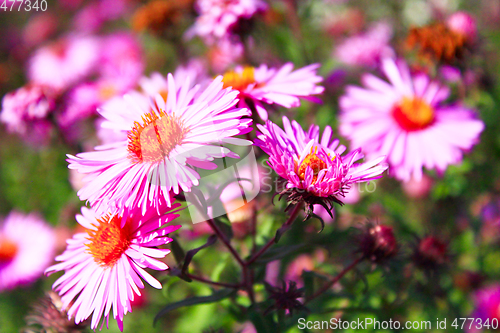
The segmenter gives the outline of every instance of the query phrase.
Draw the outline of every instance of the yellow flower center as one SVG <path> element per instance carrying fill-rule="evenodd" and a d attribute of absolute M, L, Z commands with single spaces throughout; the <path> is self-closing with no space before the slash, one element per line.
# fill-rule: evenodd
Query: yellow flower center
<path fill-rule="evenodd" d="M 188 131 L 183 125 L 182 121 L 173 115 L 167 115 L 164 111 L 160 110 L 159 114 L 153 111 L 147 113 L 142 116 L 142 124 L 135 121 L 134 126 L 128 135 L 128 148 L 129 156 L 134 163 L 143 163 L 141 162 L 157 163 L 162 162 L 171 153 L 174 148 L 182 143 Z"/>
<path fill-rule="evenodd" d="M 249 85 L 255 82 L 254 71 L 255 73 L 254 67 L 245 66 L 241 72 L 231 71 L 226 72 L 223 77 L 223 88 L 231 87 L 236 90 L 242 91 Z"/>
<path fill-rule="evenodd" d="M 393 117 L 400 126 L 407 131 L 414 131 L 421 130 L 432 124 L 435 119 L 435 114 L 434 110 L 427 102 L 420 98 L 416 97 L 412 98 L 404 97 L 400 103 L 395 105 L 393 109 Z"/>
<path fill-rule="evenodd" d="M 116 215 L 114 216 L 105 216 L 101 219 L 98 219 L 99 224 L 96 230 L 87 229 L 88 236 L 90 243 L 86 245 L 90 254 L 92 255 L 96 263 L 103 267 L 112 267 L 121 257 L 131 244 L 131 236 L 132 236 L 129 224 L 127 222 L 122 229 L 121 226 L 121 217 Z"/>
<path fill-rule="evenodd" d="M 301 180 L 305 180 L 305 173 L 307 169 L 308 165 L 312 169 L 313 173 L 313 177 L 312 184 L 314 184 L 317 180 L 317 176 L 321 170 L 325 169 L 327 168 L 327 164 L 321 159 L 317 156 L 315 152 L 311 151 L 304 159 L 299 167 L 298 172 L 298 174 Z"/>
<path fill-rule="evenodd" d="M 2 237 L 0 237 L 0 265 L 9 262 L 14 258 L 18 251 L 18 248 L 16 244 L 10 240 L 6 238 Z"/>

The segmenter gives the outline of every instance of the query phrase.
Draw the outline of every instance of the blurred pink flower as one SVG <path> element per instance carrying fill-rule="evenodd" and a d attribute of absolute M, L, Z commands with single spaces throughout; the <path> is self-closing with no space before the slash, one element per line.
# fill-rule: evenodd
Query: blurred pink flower
<path fill-rule="evenodd" d="M 62 271 L 66 272 L 53 285 L 54 290 L 60 293 L 63 310 L 69 309 L 68 316 L 74 317 L 76 325 L 92 315 L 91 328 L 95 330 L 104 314 L 104 322 L 108 325 L 111 310 L 113 306 L 113 316 L 117 321 L 119 329 L 123 332 L 123 318 L 125 314 L 132 311 L 131 303 L 144 287 L 141 277 L 154 288 L 161 289 L 161 284 L 143 268 L 164 270 L 169 268 L 164 262 L 157 260 L 166 256 L 171 250 L 155 248 L 173 241 L 166 235 L 179 229 L 180 225 L 164 226 L 179 216 L 172 210 L 178 208 L 181 204 L 174 204 L 168 210 L 165 201 L 158 209 L 149 209 L 145 215 L 139 209 L 125 210 L 123 216 L 108 214 L 100 216 L 86 207 L 82 207 L 82 215 L 77 215 L 76 219 L 86 232 L 76 234 L 69 240 L 66 251 L 55 259 L 60 262 L 46 269 L 47 274 Z"/>
<path fill-rule="evenodd" d="M 315 267 L 313 257 L 309 254 L 303 254 L 296 257 L 287 267 L 284 279 L 286 281 L 295 281 L 300 289 L 303 285 L 302 280 L 301 276 L 302 276 L 303 271 L 312 271 Z"/>
<path fill-rule="evenodd" d="M 477 26 L 476 21 L 469 13 L 462 11 L 458 11 L 448 17 L 446 23 L 449 29 L 461 35 L 465 36 L 468 41 L 471 42 L 475 41 L 477 34 Z"/>
<path fill-rule="evenodd" d="M 220 73 L 226 70 L 243 59 L 244 53 L 244 46 L 239 40 L 235 40 L 231 38 L 224 38 L 219 40 L 213 45 L 211 47 L 208 53 L 208 58 L 212 68 L 216 73 Z"/>
<path fill-rule="evenodd" d="M 25 215 L 17 212 L 11 212 L 0 225 L 0 291 L 13 288 L 19 285 L 28 284 L 32 282 L 41 276 L 43 272 L 53 260 L 55 244 L 55 234 L 51 227 L 36 214 Z"/>
<path fill-rule="evenodd" d="M 317 102 L 321 101 L 312 95 L 320 94 L 324 91 L 324 87 L 315 85 L 322 81 L 322 77 L 318 76 L 316 72 L 320 64 L 313 64 L 293 71 L 293 63 L 287 63 L 279 69 L 274 68 L 270 69 L 266 65 L 262 65 L 256 68 L 247 66 L 245 67 L 238 67 L 233 71 L 226 72 L 223 77 L 224 87 L 231 87 L 240 92 L 239 99 L 239 107 L 247 107 L 256 112 L 263 120 L 267 120 L 268 114 L 262 103 L 271 104 L 277 104 L 287 108 L 298 107 L 300 104 L 300 98 Z"/>
<path fill-rule="evenodd" d="M 55 106 L 55 96 L 51 88 L 39 85 L 29 84 L 5 95 L 2 100 L 2 110 L 0 114 L 0 121 L 6 125 L 8 131 L 20 134 L 26 136 L 32 131 L 34 126 L 39 127 L 40 123 L 45 123 L 46 119 L 53 110 Z M 50 130 L 50 126 L 47 122 L 48 126 L 47 130 Z M 44 124 L 41 128 L 47 128 Z M 45 136 L 48 135 L 48 131 Z"/>
<path fill-rule="evenodd" d="M 222 88 L 221 77 L 216 78 L 205 90 L 199 93 L 199 86 L 191 88 L 188 80 L 178 84 L 169 73 L 168 78 L 168 95 L 166 101 L 159 95 L 149 97 L 138 93 L 130 93 L 124 97 L 126 102 L 124 107 L 100 109 L 100 113 L 107 120 L 101 126 L 126 132 L 128 136 L 127 140 L 96 148 L 94 152 L 81 153 L 76 156 L 68 155 L 69 168 L 73 168 L 90 175 L 88 184 L 77 193 L 82 200 L 88 200 L 98 212 L 106 211 L 108 207 L 126 208 L 141 207 L 144 212 L 149 202 L 155 208 L 162 197 L 169 201 L 169 192 L 190 191 L 191 186 L 198 184 L 199 175 L 193 168 L 213 169 L 217 166 L 212 161 L 216 158 L 227 157 L 238 158 L 239 156 L 219 144 L 228 143 L 239 145 L 247 145 L 248 141 L 232 137 L 250 132 L 251 119 L 239 119 L 250 114 L 250 110 L 235 108 L 237 92 Z M 150 98 L 155 98 L 154 106 L 150 102 Z"/>
<path fill-rule="evenodd" d="M 56 31 L 58 22 L 56 17 L 53 13 L 47 12 L 43 12 L 35 15 L 28 21 L 23 30 L 23 39 L 25 46 L 31 47 L 39 44 L 45 41 Z"/>
<path fill-rule="evenodd" d="M 421 180 L 417 180 L 413 178 L 406 182 L 402 186 L 404 191 L 408 197 L 417 199 L 419 198 L 423 198 L 427 196 L 431 190 L 433 185 L 433 181 L 430 177 L 423 173 Z"/>
<path fill-rule="evenodd" d="M 46 85 L 56 90 L 60 91 L 68 88 L 74 84 L 88 76 L 95 70 L 98 63 L 100 43 L 99 39 L 91 36 L 66 36 L 66 37 L 46 46 L 39 48 L 31 58 L 29 62 L 28 74 L 29 80 L 36 84 Z"/>
<path fill-rule="evenodd" d="M 364 157 L 359 148 L 341 157 L 346 149 L 343 145 L 339 145 L 339 139 L 331 140 L 333 130 L 327 125 L 321 138 L 319 132 L 319 126 L 312 125 L 306 133 L 296 121 L 290 122 L 287 117 L 283 117 L 284 131 L 272 122 L 267 121 L 265 126 L 257 125 L 259 132 L 255 144 L 265 151 L 269 156 L 268 164 L 284 180 L 285 184 L 282 194 L 289 193 L 289 203 L 295 204 L 301 201 L 305 201 L 308 215 L 312 211 L 314 203 L 326 206 L 331 210 L 334 202 L 341 203 L 344 196 L 354 184 L 381 178 L 383 173 L 388 167 L 382 163 L 385 157 L 381 156 L 362 164 L 354 163 Z"/>
<path fill-rule="evenodd" d="M 364 66 L 375 68 L 379 65 L 381 59 L 388 57 L 394 57 L 395 53 L 389 44 L 392 36 L 392 28 L 389 24 L 381 22 L 375 25 L 368 31 L 344 40 L 341 44 L 337 46 L 334 52 L 334 56 L 341 62 L 349 65 Z"/>
<path fill-rule="evenodd" d="M 462 159 L 463 151 L 471 149 L 479 140 L 479 136 L 484 127 L 483 121 L 475 119 L 475 111 L 459 105 L 450 106 L 441 104 L 451 95 L 449 89 L 433 81 L 425 74 L 411 75 L 408 66 L 402 62 L 397 63 L 391 59 L 385 59 L 382 63 L 382 70 L 391 83 L 388 83 L 370 74 L 365 74 L 362 79 L 366 88 L 349 86 L 339 102 L 341 110 L 340 121 L 340 132 L 350 139 L 353 147 L 362 147 L 369 157 L 387 155 L 391 174 L 400 180 L 409 181 L 413 176 L 418 182 L 422 177 L 422 168 L 433 169 L 444 172 L 448 165 L 459 163 Z"/>
<path fill-rule="evenodd" d="M 142 53 L 142 48 L 139 42 L 130 34 L 123 32 L 119 32 L 103 37 L 102 42 L 102 47 L 100 53 L 98 72 L 106 81 L 114 81 L 115 89 L 118 92 L 123 93 L 134 87 L 137 83 L 142 75 L 145 66 Z"/>
<path fill-rule="evenodd" d="M 213 43 L 216 39 L 220 39 L 226 37 L 231 34 L 240 20 L 244 19 L 248 20 L 258 12 L 264 11 L 269 7 L 263 0 L 197 0 L 195 6 L 199 14 L 194 25 L 187 31 L 186 36 L 191 38 L 197 35 L 204 39 L 209 44 Z"/>
<path fill-rule="evenodd" d="M 500 326 L 500 284 L 495 284 L 481 289 L 476 292 L 473 297 L 475 306 L 475 310 L 473 312 L 470 316 L 472 318 L 476 318 L 480 319 L 484 323 L 488 320 L 489 324 L 496 328 Z M 466 332 L 472 333 L 481 332 L 482 330 L 476 328 L 476 325 L 474 325 L 468 330 L 466 326 Z"/>
<path fill-rule="evenodd" d="M 100 29 L 106 21 L 117 19 L 124 15 L 130 7 L 130 0 L 100 0 L 98 1 L 90 2 L 87 6 L 78 11 L 74 18 L 74 30 L 79 32 L 92 33 Z"/>

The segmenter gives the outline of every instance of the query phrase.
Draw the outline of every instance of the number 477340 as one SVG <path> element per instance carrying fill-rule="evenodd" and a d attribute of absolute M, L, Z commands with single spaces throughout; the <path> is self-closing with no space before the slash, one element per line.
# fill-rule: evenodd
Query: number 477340
<path fill-rule="evenodd" d="M 22 11 L 20 10 L 29 11 L 47 11 L 47 0 L 37 0 L 33 1 L 29 0 L 3 0 L 0 6 L 0 9 L 4 11 Z"/>

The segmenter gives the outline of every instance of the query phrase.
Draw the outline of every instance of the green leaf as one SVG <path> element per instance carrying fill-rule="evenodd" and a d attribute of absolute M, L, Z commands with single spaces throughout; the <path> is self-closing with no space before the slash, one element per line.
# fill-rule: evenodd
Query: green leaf
<path fill-rule="evenodd" d="M 207 240 L 207 242 L 203 245 L 194 249 L 188 251 L 185 257 L 185 259 L 182 268 L 182 273 L 186 272 L 190 263 L 195 255 L 201 250 L 205 248 L 214 244 L 217 240 L 217 236 L 215 235 L 211 235 Z"/>
<path fill-rule="evenodd" d="M 274 316 L 270 315 L 265 316 L 259 312 L 255 311 L 250 311 L 248 315 L 250 320 L 258 333 L 274 333 L 278 332 L 278 328 L 276 323 L 274 322 L 273 317 Z"/>
<path fill-rule="evenodd" d="M 171 247 L 171 250 L 178 265 L 180 265 L 184 262 L 185 255 L 186 255 L 180 244 L 177 239 L 175 235 L 173 235 L 171 236 L 172 240 L 170 247 Z"/>
<path fill-rule="evenodd" d="M 223 222 L 223 217 L 220 217 L 213 219 L 214 222 L 217 227 L 218 227 L 228 240 L 232 238 L 234 234 L 233 235 L 233 231 L 230 222 L 225 218 L 229 223 L 227 223 Z"/>
<path fill-rule="evenodd" d="M 163 316 L 169 312 L 182 307 L 189 306 L 204 304 L 214 303 L 231 296 L 236 293 L 236 289 L 220 289 L 222 290 L 215 291 L 212 295 L 208 296 L 197 296 L 184 299 L 184 300 L 173 303 L 166 306 L 155 316 L 154 321 L 154 325 L 159 318 Z"/>

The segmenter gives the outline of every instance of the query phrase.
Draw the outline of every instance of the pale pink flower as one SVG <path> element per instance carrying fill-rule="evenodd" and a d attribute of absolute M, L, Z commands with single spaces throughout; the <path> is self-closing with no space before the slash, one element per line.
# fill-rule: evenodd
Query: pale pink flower
<path fill-rule="evenodd" d="M 41 276 L 43 272 L 49 265 L 53 259 L 55 246 L 55 234 L 51 227 L 36 214 L 25 215 L 17 212 L 13 212 L 8 215 L 0 226 L 0 291 L 13 288 L 17 286 L 31 283 Z"/>
<path fill-rule="evenodd" d="M 340 132 L 351 140 L 352 147 L 362 147 L 367 155 L 373 157 L 387 154 L 390 167 L 390 173 L 400 180 L 408 181 L 413 177 L 417 180 L 422 179 L 422 168 L 435 169 L 439 172 L 444 172 L 449 164 L 458 164 L 462 159 L 463 152 L 472 148 L 479 140 L 479 136 L 484 127 L 483 121 L 475 119 L 475 111 L 460 105 L 447 105 L 443 103 L 450 95 L 449 89 L 434 81 L 424 74 L 411 75 L 408 66 L 402 62 L 397 63 L 391 59 L 385 59 L 382 63 L 382 70 L 390 82 L 384 81 L 370 74 L 366 74 L 361 78 L 366 88 L 349 86 L 339 103 L 341 108 L 340 123 Z"/>
<path fill-rule="evenodd" d="M 131 303 L 136 297 L 141 295 L 139 288 L 145 288 L 142 279 L 155 288 L 161 289 L 161 284 L 144 269 L 148 268 L 158 270 L 165 270 L 169 267 L 159 259 L 164 258 L 171 250 L 155 248 L 173 241 L 167 236 L 181 227 L 177 225 L 164 227 L 178 216 L 174 211 L 168 211 L 164 201 L 159 208 L 160 214 L 154 209 L 149 209 L 144 215 L 139 209 L 125 210 L 123 216 L 110 213 L 101 216 L 86 207 L 82 207 L 82 215 L 76 215 L 77 222 L 87 231 L 75 235 L 67 241 L 67 250 L 55 259 L 60 262 L 46 269 L 47 274 L 64 271 L 63 275 L 52 286 L 61 296 L 62 308 L 68 311 L 68 316 L 73 317 L 77 325 L 92 315 L 91 328 L 96 329 L 103 316 L 107 326 L 111 315 L 116 319 L 120 330 L 123 330 L 123 319 L 125 314 L 132 311 Z M 173 204 L 171 210 L 177 208 L 181 204 Z"/>
<path fill-rule="evenodd" d="M 28 76 L 33 83 L 42 85 L 46 85 L 56 90 L 60 91 L 67 88 L 88 76 L 94 71 L 98 63 L 99 53 L 99 39 L 91 36 L 68 36 L 62 39 L 38 49 L 29 61 Z"/>
<path fill-rule="evenodd" d="M 288 194 L 288 200 L 290 204 L 297 204 L 305 201 L 308 217 L 312 212 L 314 204 L 320 204 L 332 212 L 334 202 L 342 204 L 342 199 L 354 184 L 381 178 L 383 172 L 387 169 L 386 165 L 381 163 L 386 156 L 380 156 L 368 162 L 361 164 L 354 163 L 364 157 L 359 148 L 343 156 L 347 148 L 339 144 L 339 139 L 332 140 L 332 129 L 328 125 L 320 137 L 319 126 L 312 125 L 306 133 L 296 121 L 290 122 L 287 117 L 283 117 L 284 131 L 272 122 L 267 121 L 265 126 L 257 125 L 259 132 L 254 143 L 265 151 L 269 156 L 268 164 L 284 181 L 284 189 L 280 194 Z"/>
<path fill-rule="evenodd" d="M 244 46 L 242 42 L 238 39 L 232 38 L 224 38 L 219 40 L 213 45 L 211 47 L 208 53 L 208 57 L 211 67 L 215 72 L 220 73 L 227 70 L 229 68 L 242 61 L 244 56 Z"/>
<path fill-rule="evenodd" d="M 189 39 L 196 35 L 204 39 L 207 43 L 213 43 L 216 39 L 220 39 L 228 36 L 236 29 L 240 20 L 247 20 L 259 12 L 265 11 L 268 6 L 264 1 L 260 0 L 197 0 L 195 6 L 199 14 L 193 27 L 189 29 L 186 35 Z"/>
<path fill-rule="evenodd" d="M 389 44 L 392 36 L 392 28 L 389 24 L 381 22 L 375 25 L 369 30 L 366 32 L 349 38 L 342 42 L 334 51 L 334 56 L 343 63 L 350 65 L 371 67 L 373 68 L 377 67 L 381 59 L 388 57 L 394 57 L 395 53 Z"/>
<path fill-rule="evenodd" d="M 226 72 L 223 77 L 224 87 L 231 87 L 240 92 L 239 98 L 241 107 L 248 107 L 259 115 L 263 120 L 267 120 L 268 114 L 263 104 L 277 104 L 287 108 L 298 107 L 300 104 L 300 98 L 317 102 L 321 102 L 318 98 L 312 95 L 320 94 L 324 91 L 324 87 L 316 85 L 323 80 L 316 72 L 320 64 L 313 64 L 293 71 L 293 63 L 287 63 L 279 69 L 272 68 L 262 65 L 256 68 L 247 66 L 245 67 L 238 67 L 233 71 Z"/>
<path fill-rule="evenodd" d="M 220 145 L 225 144 L 247 145 L 248 141 L 232 137 L 250 132 L 251 119 L 239 119 L 250 115 L 250 111 L 243 108 L 235 108 L 238 92 L 222 88 L 222 78 L 218 77 L 204 90 L 200 92 L 198 86 L 191 88 L 188 80 L 178 85 L 169 73 L 168 78 L 168 95 L 165 101 L 159 94 L 153 99 L 136 91 L 124 96 L 125 102 L 114 104 L 121 107 L 100 109 L 100 114 L 107 120 L 101 126 L 126 132 L 127 140 L 104 146 L 97 147 L 95 152 L 80 153 L 76 156 L 68 155 L 69 168 L 77 169 L 81 173 L 89 174 L 86 186 L 77 193 L 82 200 L 87 200 L 101 213 L 109 207 L 126 208 L 141 207 L 144 212 L 149 202 L 154 208 L 163 196 L 170 204 L 169 192 L 190 191 L 191 186 L 198 184 L 199 175 L 194 168 L 213 169 L 217 166 L 212 162 L 215 158 L 230 157 L 238 159 L 238 155 Z"/>

